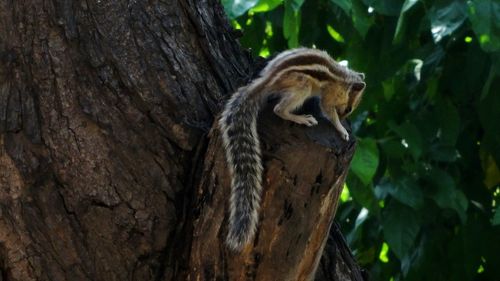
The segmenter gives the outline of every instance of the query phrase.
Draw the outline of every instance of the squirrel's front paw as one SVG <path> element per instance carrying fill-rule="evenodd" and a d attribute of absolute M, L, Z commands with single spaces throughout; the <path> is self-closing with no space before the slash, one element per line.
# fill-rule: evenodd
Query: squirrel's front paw
<path fill-rule="evenodd" d="M 340 131 L 341 137 L 343 140 L 348 141 L 349 139 L 349 134 L 345 128 L 342 128 L 344 129 Z"/>
<path fill-rule="evenodd" d="M 305 125 L 310 127 L 318 124 L 317 120 L 311 115 L 299 115 L 294 117 L 294 122 Z"/>

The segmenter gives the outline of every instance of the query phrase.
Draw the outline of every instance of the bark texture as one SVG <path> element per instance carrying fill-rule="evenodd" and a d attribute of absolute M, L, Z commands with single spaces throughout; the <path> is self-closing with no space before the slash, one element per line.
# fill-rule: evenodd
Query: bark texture
<path fill-rule="evenodd" d="M 220 143 L 216 130 L 208 145 L 207 134 L 222 104 L 223 97 L 244 83 L 253 69 L 248 53 L 242 52 L 217 1 L 171 0 L 158 1 L 50 0 L 17 1 L 0 0 L 0 280 L 183 280 L 198 273 L 201 267 L 196 267 L 196 253 L 210 246 L 198 234 L 223 236 L 223 232 L 204 233 L 201 223 L 213 209 L 219 213 L 210 224 L 216 225 L 224 216 L 228 180 L 221 163 Z M 280 231 L 291 231 L 291 223 L 301 224 L 301 230 L 311 237 L 310 241 L 291 235 L 272 249 L 272 258 L 284 258 L 286 244 L 293 241 L 302 249 L 316 252 L 315 259 L 303 260 L 311 266 L 316 264 L 335 207 L 338 190 L 330 187 L 342 181 L 352 150 L 339 148 L 330 142 L 314 144 L 303 128 L 293 127 L 270 116 L 261 122 L 269 164 L 266 185 L 271 187 L 265 197 L 260 237 L 278 237 L 271 234 L 281 219 Z M 264 248 L 272 243 L 259 237 L 255 254 L 230 259 L 263 259 Z M 302 167 L 309 161 L 304 152 L 315 156 L 309 174 Z M 316 133 L 328 132 L 326 137 L 332 136 L 332 128 L 314 129 Z M 227 253 L 214 243 L 211 254 Z M 319 231 L 312 232 L 316 222 L 321 222 Z M 272 268 L 272 264 L 259 263 L 261 268 Z M 306 265 L 302 263 L 300 271 L 307 275 Z M 276 136 L 284 142 L 267 141 Z M 302 149 L 302 158 L 292 158 Z M 299 205 L 305 203 L 320 209 Z M 320 216 L 313 210 L 323 210 Z M 298 255 L 293 262 L 300 264 Z"/>
<path fill-rule="evenodd" d="M 360 268 L 357 263 L 340 230 L 338 223 L 334 222 L 332 226 L 328 240 L 322 256 L 320 265 L 315 276 L 315 281 L 336 281 L 340 280 L 361 281 L 368 281 L 369 277 L 366 271 Z"/>
<path fill-rule="evenodd" d="M 194 228 L 188 280 L 314 280 L 315 273 L 328 237 L 329 231 L 354 149 L 354 141 L 346 142 L 341 140 L 332 125 L 321 117 L 317 102 L 312 99 L 304 109 L 305 113 L 312 114 L 320 121 L 319 125 L 309 128 L 291 123 L 276 116 L 270 106 L 261 114 L 258 126 L 264 152 L 263 192 L 259 226 L 253 244 L 249 245 L 240 253 L 235 253 L 228 250 L 224 243 L 227 231 L 227 210 L 230 186 L 230 180 L 219 133 L 215 130 L 212 135 L 204 165 L 203 178 L 197 191 L 196 210 L 194 214 Z"/>

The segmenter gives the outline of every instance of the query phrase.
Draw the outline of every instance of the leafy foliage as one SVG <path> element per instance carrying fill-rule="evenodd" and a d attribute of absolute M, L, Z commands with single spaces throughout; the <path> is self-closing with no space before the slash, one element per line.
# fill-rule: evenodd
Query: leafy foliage
<path fill-rule="evenodd" d="M 224 5 L 236 28 L 245 30 L 241 42 L 256 54 L 264 56 L 299 45 L 325 49 L 339 60 L 346 60 L 352 68 L 365 73 L 368 86 L 363 101 L 351 120 L 359 142 L 337 216 L 361 265 L 369 269 L 373 280 L 498 280 L 500 272 L 500 107 L 500 2 L 495 0 L 337 0 L 223 0 Z"/>

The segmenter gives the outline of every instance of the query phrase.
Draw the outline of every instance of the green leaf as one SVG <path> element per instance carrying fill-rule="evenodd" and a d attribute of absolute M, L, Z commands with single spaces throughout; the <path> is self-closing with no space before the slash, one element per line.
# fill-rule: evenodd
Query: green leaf
<path fill-rule="evenodd" d="M 466 219 L 466 213 L 468 206 L 468 202 L 467 198 L 464 193 L 460 190 L 456 188 L 455 182 L 451 176 L 447 173 L 435 167 L 430 173 L 430 179 L 435 188 L 435 190 L 431 195 L 432 198 L 440 208 L 448 208 L 454 210 L 458 215 L 462 222 L 465 223 Z"/>
<path fill-rule="evenodd" d="M 360 0 L 353 0 L 352 3 L 352 18 L 353 24 L 356 29 L 363 38 L 365 37 L 368 31 L 373 24 L 374 20 L 372 16 L 368 14 L 367 9 L 367 7 L 363 5 Z"/>
<path fill-rule="evenodd" d="M 447 162 L 451 162 L 456 161 L 460 154 L 458 153 L 457 149 L 453 146 L 444 145 L 438 144 L 434 144 L 429 147 L 429 153 L 431 158 L 437 161 Z"/>
<path fill-rule="evenodd" d="M 393 42 L 398 44 L 401 40 L 403 36 L 402 35 L 404 29 L 406 16 L 407 12 L 417 3 L 418 3 L 418 0 L 405 0 L 405 1 L 401 9 L 397 24 L 395 34 L 394 32 L 394 37 Z"/>
<path fill-rule="evenodd" d="M 416 126 L 410 123 L 406 122 L 399 126 L 389 123 L 389 127 L 395 131 L 402 139 L 403 146 L 407 148 L 411 153 L 414 159 L 416 160 L 420 157 L 422 153 L 423 141 L 420 133 Z"/>
<path fill-rule="evenodd" d="M 483 172 L 484 172 L 484 178 L 483 182 L 487 188 L 493 188 L 498 185 L 500 185 L 500 170 L 492 155 L 487 153 L 482 152 L 484 153 L 481 153 Z"/>
<path fill-rule="evenodd" d="M 434 42 L 438 42 L 444 37 L 451 34 L 463 24 L 467 17 L 465 2 L 460 0 L 443 0 L 441 1 L 437 1 L 435 5 L 431 8 L 429 16 L 431 21 L 431 31 L 434 41 Z"/>
<path fill-rule="evenodd" d="M 400 182 L 393 182 L 385 181 L 381 183 L 380 188 L 387 191 L 391 195 L 400 202 L 415 209 L 415 210 L 421 208 L 424 204 L 424 199 L 423 194 L 419 185 L 413 180 L 409 178 L 403 178 L 398 180 Z"/>
<path fill-rule="evenodd" d="M 374 193 L 373 189 L 369 186 L 364 185 L 356 176 L 349 174 L 347 178 L 347 185 L 349 189 L 351 195 L 354 201 L 369 210 L 373 212 L 378 212 L 377 200 Z"/>
<path fill-rule="evenodd" d="M 278 6 L 283 3 L 284 0 L 260 0 L 255 7 L 253 7 L 250 11 L 255 13 L 266 12 L 270 11 L 274 9 Z"/>
<path fill-rule="evenodd" d="M 237 17 L 242 15 L 257 4 L 258 0 L 243 0 L 245 1 L 237 0 L 222 0 L 222 3 L 226 12 L 230 19 L 233 19 Z"/>
<path fill-rule="evenodd" d="M 379 260 L 384 263 L 388 263 L 389 261 L 388 255 L 389 247 L 387 244 L 388 243 L 383 243 L 379 256 Z"/>
<path fill-rule="evenodd" d="M 481 100 L 482 100 L 487 97 L 487 95 L 491 92 L 491 85 L 494 80 L 497 76 L 500 76 L 500 53 L 494 53 L 496 54 L 492 54 L 492 60 L 490 69 L 488 77 L 485 83 L 484 84 L 481 95 Z"/>
<path fill-rule="evenodd" d="M 500 225 L 500 207 L 499 205 L 495 211 L 494 217 L 493 217 L 492 221 L 492 225 L 495 226 Z"/>
<path fill-rule="evenodd" d="M 444 59 L 446 55 L 445 49 L 439 45 L 429 44 L 424 48 L 419 52 L 421 52 L 420 56 L 423 58 L 424 62 L 422 79 L 427 80 L 428 86 L 427 95 L 430 100 L 434 100 L 438 95 L 439 84 L 447 80 L 440 79 L 439 74 L 440 74 L 439 70 Z"/>
<path fill-rule="evenodd" d="M 329 0 L 333 3 L 341 8 L 346 14 L 346 15 L 351 16 L 352 4 L 351 0 Z"/>
<path fill-rule="evenodd" d="M 494 52 L 500 50 L 500 2 L 496 0 L 475 0 L 473 1 L 468 1 L 467 3 L 469 7 L 468 12 L 472 27 L 477 36 L 481 46 L 486 52 Z"/>
<path fill-rule="evenodd" d="M 382 213 L 382 224 L 384 237 L 391 249 L 399 259 L 402 259 L 409 251 L 413 245 L 420 228 L 416 213 L 410 208 L 400 204 L 395 201 L 391 201 Z"/>
<path fill-rule="evenodd" d="M 291 2 L 291 6 L 294 10 L 294 11 L 298 12 L 299 11 L 301 7 L 304 2 L 304 0 L 287 0 L 285 1 L 289 1 Z"/>
<path fill-rule="evenodd" d="M 500 120 L 500 110 L 498 110 L 500 103 L 500 96 L 496 90 L 500 84 L 500 80 L 493 85 L 493 86 L 490 94 L 480 101 L 478 109 L 479 118 L 484 131 L 484 135 L 481 143 L 481 147 L 485 147 L 493 156 L 496 163 L 500 163 L 500 130 L 498 129 L 499 123 L 497 120 Z"/>
<path fill-rule="evenodd" d="M 351 118 L 353 129 L 362 139 L 369 138 L 376 140 L 378 163 L 371 168 L 357 155 L 346 182 L 349 187 L 349 201 L 346 188 L 337 216 L 360 260 L 369 265 L 373 280 L 496 280 L 500 273 L 500 255 L 500 243 L 496 243 L 500 226 L 500 210 L 498 206 L 498 169 L 492 171 L 492 164 L 484 165 L 483 153 L 491 162 L 500 163 L 500 94 L 500 49 L 494 47 L 500 34 L 497 13 L 498 0 L 332 0 L 295 2 L 290 0 L 258 0 L 256 5 L 236 19 L 244 35 L 239 40 L 244 48 L 251 48 L 254 54 L 274 54 L 295 45 L 313 46 L 328 51 L 335 59 L 347 61 L 349 67 L 366 74 L 367 89 L 360 105 Z M 235 72 L 242 78 L 234 83 L 244 84 L 246 75 L 258 71 L 263 66 L 259 63 L 254 67 Z M 441 20 L 444 28 L 437 34 L 443 38 L 436 45 L 430 30 L 439 26 Z M 380 254 L 384 242 L 389 248 L 387 253 Z M 463 15 L 460 11 L 465 6 L 466 18 L 462 23 Z M 0 113 L 0 131 L 4 114 Z M 482 273 L 476 272 L 481 265 Z"/>
<path fill-rule="evenodd" d="M 384 97 L 386 101 L 390 101 L 396 92 L 395 87 L 394 79 L 388 79 L 390 80 L 382 81 L 382 84 Z"/>
<path fill-rule="evenodd" d="M 251 48 L 255 55 L 257 55 L 263 47 L 264 45 L 263 43 L 267 36 L 265 32 L 266 27 L 266 23 L 261 16 L 250 16 L 244 15 L 245 20 L 240 22 L 244 31 L 243 36 L 239 41 L 247 47 Z"/>
<path fill-rule="evenodd" d="M 340 43 L 344 43 L 345 40 L 344 40 L 343 36 L 336 31 L 331 25 L 327 25 L 327 30 L 331 37 L 336 41 Z"/>
<path fill-rule="evenodd" d="M 372 7 L 377 13 L 388 16 L 395 16 L 399 14 L 402 6 L 401 0 L 363 0 L 364 4 L 369 7 Z"/>
<path fill-rule="evenodd" d="M 409 11 L 418 1 L 419 0 L 405 0 L 405 1 L 402 7 L 400 12 L 400 16 Z"/>
<path fill-rule="evenodd" d="M 283 23 L 283 36 L 287 39 L 289 48 L 294 48 L 299 46 L 298 39 L 299 34 L 300 30 L 300 13 L 296 10 L 295 5 L 297 5 L 296 1 L 290 0 L 286 0 L 285 3 L 285 9 Z"/>
<path fill-rule="evenodd" d="M 354 174 L 361 180 L 364 185 L 368 185 L 372 180 L 374 176 L 378 166 L 379 160 L 379 153 L 377 145 L 374 139 L 368 138 L 360 139 L 357 146 L 355 154 L 352 161 L 351 168 Z"/>
<path fill-rule="evenodd" d="M 400 160 L 403 156 L 406 150 L 406 149 L 401 143 L 401 141 L 396 141 L 398 140 L 390 139 L 392 140 L 388 140 L 381 143 L 381 147 L 384 152 L 386 156 L 394 158 L 398 160 Z"/>
<path fill-rule="evenodd" d="M 439 125 L 437 134 L 439 138 L 443 145 L 450 146 L 454 146 L 458 137 L 459 131 L 459 127 L 460 121 L 458 112 L 456 108 L 452 103 L 445 101 L 441 101 L 436 104 L 436 109 L 437 121 Z"/>

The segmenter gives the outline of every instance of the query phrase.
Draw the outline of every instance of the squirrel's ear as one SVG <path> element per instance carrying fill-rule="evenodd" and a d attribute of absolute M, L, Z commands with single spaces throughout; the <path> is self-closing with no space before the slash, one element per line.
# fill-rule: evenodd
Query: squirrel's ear
<path fill-rule="evenodd" d="M 352 86 L 352 90 L 358 92 L 362 91 L 366 87 L 366 83 L 362 82 L 354 82 Z"/>

